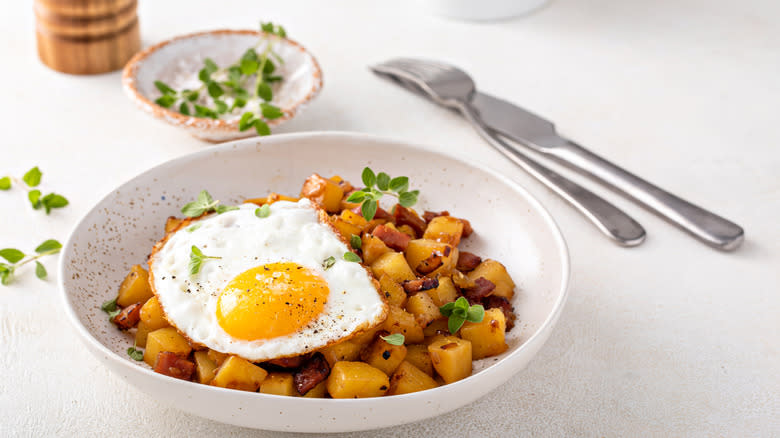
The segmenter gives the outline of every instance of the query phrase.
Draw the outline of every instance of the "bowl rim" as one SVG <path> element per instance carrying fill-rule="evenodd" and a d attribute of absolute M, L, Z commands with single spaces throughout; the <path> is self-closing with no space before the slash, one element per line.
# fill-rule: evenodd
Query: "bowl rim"
<path fill-rule="evenodd" d="M 344 131 L 312 131 L 301 133 L 289 133 L 231 141 L 183 155 L 153 166 L 113 188 L 82 216 L 73 227 L 64 245 L 58 264 L 58 287 L 60 298 L 71 323 L 95 356 L 100 352 L 104 357 L 128 372 L 140 373 L 147 377 L 165 384 L 175 385 L 183 390 L 197 390 L 212 391 L 250 400 L 266 399 L 289 402 L 291 398 L 296 402 L 312 408 L 337 404 L 348 406 L 378 406 L 390 403 L 404 403 L 410 400 L 428 397 L 434 392 L 441 394 L 448 392 L 457 393 L 460 387 L 472 385 L 477 380 L 483 380 L 484 376 L 501 372 L 520 359 L 520 351 L 537 343 L 538 339 L 547 336 L 556 323 L 568 299 L 571 274 L 570 255 L 566 242 L 560 229 L 550 213 L 537 199 L 518 183 L 487 165 L 461 155 L 431 149 L 422 144 L 370 134 Z M 452 159 L 492 175 L 524 197 L 536 209 L 552 234 L 555 250 L 560 256 L 562 276 L 555 301 L 546 317 L 533 334 L 507 356 L 480 371 L 461 380 L 429 390 L 395 396 L 354 399 L 323 399 L 285 396 L 235 390 L 170 378 L 145 367 L 139 366 L 126 360 L 100 342 L 79 320 L 66 289 L 66 256 L 72 249 L 76 232 L 97 209 L 106 200 L 118 189 L 145 175 L 177 164 L 181 161 L 200 159 L 210 156 L 215 152 L 228 153 L 241 147 L 251 147 L 261 143 L 265 147 L 288 147 L 297 140 L 317 137 L 330 139 L 357 140 L 403 147 Z M 480 394 L 467 400 L 466 404 L 484 395 Z M 516 369 L 508 374 L 509 378 L 520 370 Z M 542 339 L 539 349 L 547 339 Z"/>
<path fill-rule="evenodd" d="M 314 55 L 300 43 L 292 39 L 257 30 L 245 29 L 218 29 L 195 32 L 176 36 L 153 45 L 137 53 L 126 63 L 122 73 L 122 85 L 127 95 L 133 100 L 145 111 L 151 113 L 154 117 L 173 119 L 176 123 L 185 124 L 192 120 L 197 120 L 199 125 L 206 129 L 238 129 L 239 123 L 239 118 L 229 120 L 208 118 L 184 115 L 171 109 L 162 107 L 142 94 L 136 86 L 136 78 L 139 69 L 147 58 L 165 46 L 184 40 L 207 36 L 228 35 L 264 35 L 272 39 L 283 40 L 287 43 L 298 48 L 311 58 L 314 68 L 312 75 L 315 79 L 314 84 L 304 97 L 288 107 L 281 108 L 284 115 L 278 118 L 265 121 L 270 126 L 276 126 L 294 117 L 300 108 L 312 100 L 321 92 L 323 85 L 323 74 L 319 63 Z"/>

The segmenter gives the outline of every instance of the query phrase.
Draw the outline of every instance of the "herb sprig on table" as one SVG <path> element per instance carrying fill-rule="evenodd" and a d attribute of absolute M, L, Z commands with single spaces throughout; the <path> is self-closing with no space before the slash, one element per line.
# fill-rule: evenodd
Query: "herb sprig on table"
<path fill-rule="evenodd" d="M 47 276 L 47 272 L 44 266 L 37 260 L 43 257 L 55 254 L 59 252 L 62 246 L 59 242 L 53 239 L 48 239 L 35 248 L 35 254 L 26 254 L 20 250 L 15 248 L 10 248 L 0 249 L 0 256 L 9 263 L 0 263 L 0 284 L 7 285 L 13 281 L 16 270 L 20 267 L 26 264 L 34 261 L 36 266 L 35 275 L 40 279 L 45 280 Z"/>
<path fill-rule="evenodd" d="M 364 167 L 361 177 L 366 187 L 364 189 L 355 191 L 347 198 L 347 202 L 361 204 L 361 212 L 364 218 L 369 221 L 373 219 L 378 208 L 378 201 L 385 195 L 389 195 L 398 198 L 398 203 L 402 206 L 407 208 L 416 204 L 419 193 L 419 190 L 409 191 L 409 178 L 405 176 L 401 176 L 392 178 L 385 172 L 380 172 L 377 174 L 368 167 Z"/>
<path fill-rule="evenodd" d="M 281 109 L 270 103 L 273 99 L 272 83 L 283 81 L 282 76 L 276 74 L 278 64 L 283 64 L 283 60 L 279 54 L 273 50 L 273 39 L 269 35 L 285 38 L 287 34 L 283 26 L 270 23 L 261 23 L 260 29 L 264 34 L 255 46 L 248 49 L 239 60 L 224 68 L 219 67 L 211 58 L 205 58 L 203 67 L 199 72 L 198 77 L 202 84 L 199 88 L 192 90 L 185 89 L 177 90 L 158 79 L 153 85 L 163 94 L 154 102 L 166 108 L 174 108 L 184 115 L 216 119 L 239 108 L 244 110 L 239 121 L 239 131 L 245 131 L 252 128 L 261 136 L 270 134 L 270 128 L 266 121 L 281 118 L 284 114 Z M 261 101 L 257 107 L 249 108 L 249 102 L 253 99 Z M 201 98 L 204 92 L 211 98 L 211 105 Z M 264 49 L 258 51 L 265 44 Z"/>
<path fill-rule="evenodd" d="M 33 209 L 38 210 L 43 208 L 48 216 L 52 209 L 63 208 L 69 204 L 68 200 L 63 196 L 55 193 L 50 193 L 43 195 L 41 191 L 35 187 L 39 186 L 42 178 L 42 171 L 36 166 L 26 172 L 21 179 L 9 176 L 0 177 L 0 190 L 10 190 L 14 184 L 27 191 L 28 199 Z"/>

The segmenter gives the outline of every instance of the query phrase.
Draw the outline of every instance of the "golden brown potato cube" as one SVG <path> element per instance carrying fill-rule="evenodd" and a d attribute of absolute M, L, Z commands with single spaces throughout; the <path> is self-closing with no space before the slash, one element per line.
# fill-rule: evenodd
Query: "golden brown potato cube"
<path fill-rule="evenodd" d="M 359 236 L 362 230 L 357 226 L 352 224 L 345 221 L 339 217 L 331 217 L 330 222 L 348 242 L 353 234 Z"/>
<path fill-rule="evenodd" d="M 357 227 L 362 231 L 368 224 L 365 218 L 361 215 L 353 212 L 349 210 L 343 210 L 340 215 L 340 218 L 344 221 Z M 359 235 L 359 233 L 355 233 L 355 234 Z"/>
<path fill-rule="evenodd" d="M 130 271 L 120 285 L 117 300 L 117 304 L 122 307 L 126 307 L 139 302 L 145 302 L 154 295 L 149 284 L 148 273 L 141 265 L 133 265 Z"/>
<path fill-rule="evenodd" d="M 388 376 L 392 375 L 395 370 L 405 358 L 408 349 L 403 345 L 392 345 L 388 343 L 380 337 L 375 340 L 369 347 L 362 351 L 361 356 L 362 360 L 372 366 L 385 372 Z"/>
<path fill-rule="evenodd" d="M 464 289 L 470 289 L 476 287 L 476 283 L 464 274 L 457 270 L 453 270 L 451 278 L 453 283 L 457 288 Z"/>
<path fill-rule="evenodd" d="M 362 245 L 361 249 L 363 254 L 363 259 L 366 264 L 370 265 L 382 255 L 393 251 L 379 238 L 369 234 L 364 234 L 362 238 Z"/>
<path fill-rule="evenodd" d="M 326 389 L 327 381 L 322 381 L 313 388 L 303 395 L 303 397 L 308 398 L 325 398 L 326 394 Z"/>
<path fill-rule="evenodd" d="M 426 338 L 440 334 L 444 334 L 449 335 L 448 324 L 448 320 L 445 318 L 441 319 L 438 319 L 434 321 L 426 327 L 425 327 L 423 331 Z"/>
<path fill-rule="evenodd" d="M 361 346 L 361 347 L 373 342 L 376 336 L 376 333 L 383 328 L 383 324 L 381 322 L 379 325 L 372 328 L 364 331 L 354 337 L 350 339 L 350 341 Z"/>
<path fill-rule="evenodd" d="M 448 244 L 427 239 L 416 239 L 410 241 L 405 252 L 406 259 L 408 263 L 417 273 L 431 277 L 446 275 L 450 273 L 457 259 L 457 249 Z"/>
<path fill-rule="evenodd" d="M 340 203 L 344 193 L 342 187 L 331 180 L 326 179 L 315 173 L 305 180 L 300 196 L 308 198 L 321 206 L 329 213 L 334 213 L 340 211 Z"/>
<path fill-rule="evenodd" d="M 256 365 L 236 356 L 229 356 L 219 368 L 214 378 L 210 384 L 215 386 L 246 391 L 256 392 L 268 374 L 264 369 Z"/>
<path fill-rule="evenodd" d="M 399 366 L 391 378 L 387 395 L 396 395 L 416 392 L 434 388 L 440 385 L 429 375 L 416 367 L 407 361 L 403 361 Z"/>
<path fill-rule="evenodd" d="M 173 327 L 167 327 L 152 331 L 148 334 L 144 354 L 144 361 L 152 367 L 155 367 L 159 352 L 172 352 L 184 356 L 188 356 L 192 349 L 187 340 Z"/>
<path fill-rule="evenodd" d="M 433 301 L 426 291 L 422 291 L 408 298 L 406 306 L 406 310 L 415 316 L 418 322 L 422 327 L 426 327 L 433 321 L 444 317 L 441 313 L 438 307 Z"/>
<path fill-rule="evenodd" d="M 514 294 L 514 290 L 515 284 L 502 264 L 492 259 L 486 259 L 468 274 L 468 278 L 473 281 L 480 277 L 483 277 L 492 282 L 496 286 L 493 291 L 492 295 L 500 296 L 505 298 L 511 300 Z"/>
<path fill-rule="evenodd" d="M 208 357 L 208 352 L 204 350 L 194 352 L 195 372 L 195 376 L 197 381 L 202 384 L 208 384 L 215 376 L 217 365 L 215 362 Z"/>
<path fill-rule="evenodd" d="M 136 332 L 135 337 L 135 345 L 138 347 L 145 348 L 148 335 L 152 330 L 142 321 L 139 321 Z"/>
<path fill-rule="evenodd" d="M 428 350 L 427 345 L 421 344 L 413 344 L 411 345 L 407 345 L 407 353 L 405 360 L 430 376 L 433 376 L 433 368 L 431 359 Z"/>
<path fill-rule="evenodd" d="M 171 326 L 165 318 L 163 310 L 159 302 L 158 297 L 154 296 L 147 300 L 141 308 L 140 313 L 140 320 L 151 330 L 155 330 Z"/>
<path fill-rule="evenodd" d="M 207 353 L 208 357 L 218 365 L 216 366 L 221 366 L 224 362 L 230 355 L 228 354 L 209 349 Z"/>
<path fill-rule="evenodd" d="M 455 247 L 459 244 L 463 231 L 463 223 L 457 218 L 449 216 L 439 216 L 433 218 L 428 224 L 422 238 L 447 243 Z"/>
<path fill-rule="evenodd" d="M 408 235 L 412 238 L 410 239 L 414 239 L 418 236 L 416 236 L 414 231 L 411 226 L 407 225 L 408 224 L 404 224 L 397 227 L 397 230 Z"/>
<path fill-rule="evenodd" d="M 406 280 L 411 280 L 416 279 L 416 275 L 412 271 L 402 253 L 394 252 L 388 252 L 380 256 L 370 265 L 374 275 L 379 279 L 384 273 L 397 282 L 401 283 Z"/>
<path fill-rule="evenodd" d="M 447 303 L 456 301 L 459 295 L 458 291 L 455 287 L 451 277 L 439 277 L 439 284 L 436 289 L 431 289 L 426 291 L 433 301 L 436 306 L 440 307 Z"/>
<path fill-rule="evenodd" d="M 294 385 L 293 375 L 291 373 L 283 372 L 270 372 L 262 382 L 260 386 L 259 392 L 268 394 L 288 396 L 300 396 L 300 395 Z"/>
<path fill-rule="evenodd" d="M 423 329 L 421 325 L 417 321 L 415 316 L 396 306 L 389 306 L 388 315 L 383 326 L 384 330 L 391 333 L 399 333 L 405 335 L 405 343 L 419 343 L 424 340 Z"/>
<path fill-rule="evenodd" d="M 389 377 L 382 371 L 365 363 L 361 362 L 340 361 L 334 365 L 326 382 L 327 392 L 334 398 L 355 398 L 378 397 L 383 396 L 386 392 L 389 386 Z"/>
<path fill-rule="evenodd" d="M 384 295 L 388 304 L 403 307 L 406 303 L 407 295 L 402 286 L 384 273 L 379 279 L 380 289 Z"/>
<path fill-rule="evenodd" d="M 486 310 L 482 322 L 478 323 L 465 322 L 460 331 L 460 336 L 464 339 L 470 341 L 472 345 L 472 356 L 474 360 L 496 355 L 500 354 L 507 350 L 508 346 L 505 341 L 505 334 L 506 324 L 505 317 L 502 311 L 496 308 Z"/>
<path fill-rule="evenodd" d="M 175 216 L 171 216 L 166 219 L 165 228 L 165 232 L 166 234 L 171 232 L 175 229 L 182 223 L 183 219 L 176 218 Z"/>
<path fill-rule="evenodd" d="M 363 345 L 356 343 L 351 340 L 346 340 L 329 346 L 322 349 L 320 351 L 323 355 L 328 363 L 332 367 L 337 361 L 355 361 L 359 356 Z"/>
<path fill-rule="evenodd" d="M 472 347 L 470 341 L 453 336 L 443 336 L 428 346 L 428 350 L 435 370 L 441 376 L 445 383 L 451 383 L 462 379 L 469 376 L 472 371 Z"/>

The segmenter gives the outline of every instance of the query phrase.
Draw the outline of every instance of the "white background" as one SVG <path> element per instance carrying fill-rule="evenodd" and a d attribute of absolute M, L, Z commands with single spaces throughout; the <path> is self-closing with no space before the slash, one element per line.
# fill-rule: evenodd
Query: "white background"
<path fill-rule="evenodd" d="M 492 395 L 441 418 L 359 436 L 631 436 L 777 436 L 780 432 L 780 114 L 780 8 L 777 1 L 647 0 L 557 0 L 530 17 L 489 24 L 464 23 L 423 15 L 414 2 L 141 0 L 139 9 L 144 46 L 190 31 L 218 28 L 254 28 L 258 19 L 278 21 L 317 56 L 326 74 L 324 92 L 304 114 L 275 132 L 349 130 L 390 136 L 474 156 L 521 182 L 552 211 L 570 245 L 573 269 L 570 300 L 549 342 L 532 363 Z M 0 193 L 0 246 L 29 250 L 48 237 L 64 240 L 77 219 L 112 188 L 152 165 L 208 146 L 136 110 L 121 90 L 119 73 L 88 77 L 65 76 L 44 68 L 36 58 L 31 2 L 9 1 L 3 3 L 0 81 L 3 97 L 0 107 L 0 173 L 19 175 L 36 164 L 44 171 L 43 188 L 67 195 L 72 205 L 49 216 L 30 209 L 20 189 Z M 612 245 L 571 208 L 492 151 L 461 119 L 371 75 L 365 66 L 400 54 L 437 58 L 458 64 L 474 76 L 480 89 L 508 98 L 555 121 L 563 133 L 652 181 L 743 225 L 748 240 L 735 254 L 717 253 L 637 207 L 610 195 L 644 224 L 650 234 L 644 246 L 626 250 Z M 73 436 L 268 436 L 273 435 L 210 422 L 158 404 L 110 373 L 86 352 L 60 309 L 54 258 L 45 261 L 52 278 L 42 283 L 27 269 L 13 286 L 0 289 L 0 435 Z"/>

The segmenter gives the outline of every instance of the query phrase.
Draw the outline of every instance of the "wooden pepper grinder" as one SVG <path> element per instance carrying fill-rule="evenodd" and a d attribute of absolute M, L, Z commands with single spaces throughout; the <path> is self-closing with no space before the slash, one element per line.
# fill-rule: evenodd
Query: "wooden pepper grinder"
<path fill-rule="evenodd" d="M 132 55 L 140 49 L 140 36 L 137 12 L 137 0 L 34 0 L 34 6 L 36 21 L 37 45 L 39 57 L 44 64 L 57 71 L 73 74 L 94 74 L 112 71 L 122 68 Z"/>

